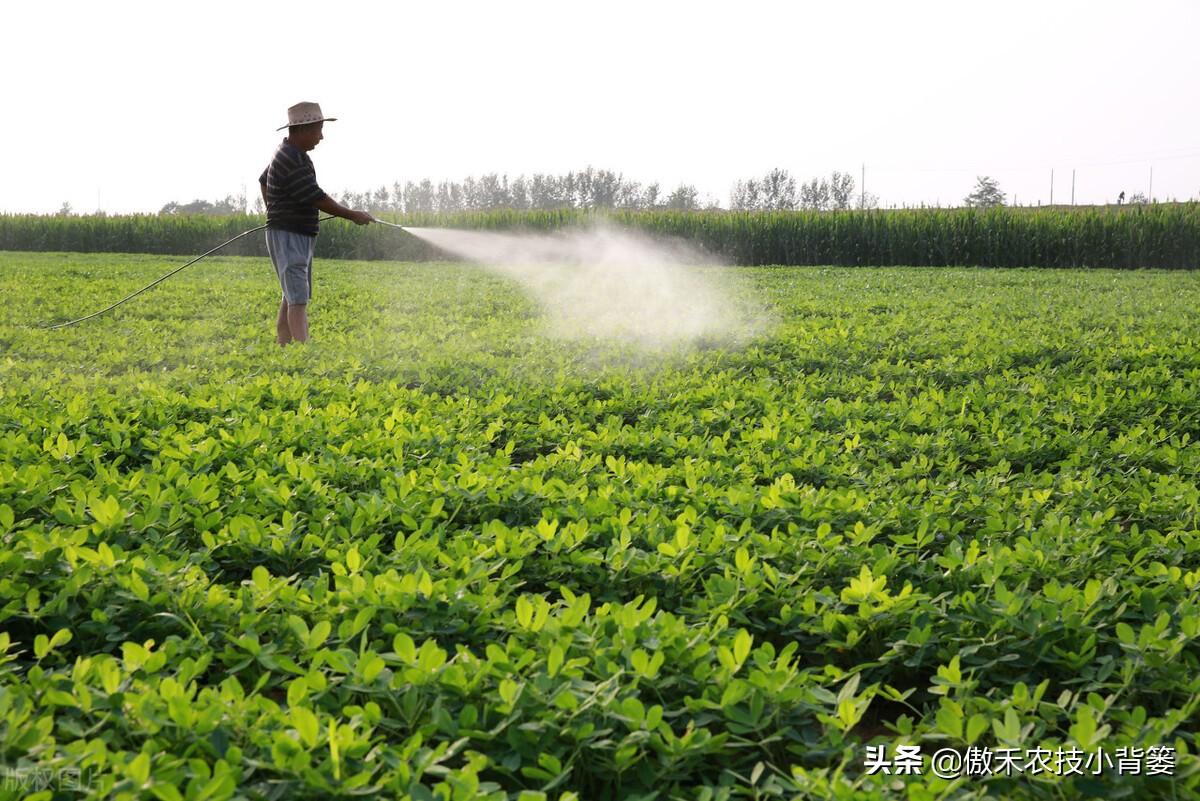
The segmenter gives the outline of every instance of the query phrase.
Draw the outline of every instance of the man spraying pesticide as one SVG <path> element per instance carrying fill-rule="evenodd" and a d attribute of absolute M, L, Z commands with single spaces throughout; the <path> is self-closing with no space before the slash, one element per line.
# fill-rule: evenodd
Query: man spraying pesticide
<path fill-rule="evenodd" d="M 318 103 L 302 102 L 288 108 L 288 123 L 278 129 L 288 128 L 288 134 L 278 147 L 272 160 L 260 177 L 260 186 L 267 213 L 266 244 L 282 289 L 282 298 L 276 325 L 277 342 L 282 347 L 293 341 L 304 342 L 308 340 L 307 305 L 312 295 L 312 262 L 319 225 L 318 216 L 321 211 L 363 225 L 373 222 L 373 217 L 365 211 L 348 209 L 325 193 L 317 183 L 314 166 L 308 154 L 323 138 L 323 122 L 337 120 L 323 115 Z"/>
<path fill-rule="evenodd" d="M 278 344 L 282 346 L 294 341 L 308 341 L 307 305 L 312 293 L 312 259 L 320 220 L 319 211 L 350 220 L 361 226 L 376 221 L 407 232 L 403 226 L 375 219 L 365 211 L 348 209 L 329 197 L 317 184 L 313 164 L 307 154 L 323 139 L 323 122 L 335 120 L 323 115 L 317 103 L 303 102 L 288 108 L 288 124 L 288 135 L 279 146 L 272 161 L 260 177 L 262 196 L 267 209 L 267 224 L 243 231 L 137 290 L 99 310 L 71 320 L 41 326 L 48 330 L 61 330 L 107 314 L 189 267 L 248 235 L 266 229 L 266 243 L 283 292 L 276 328 Z"/>

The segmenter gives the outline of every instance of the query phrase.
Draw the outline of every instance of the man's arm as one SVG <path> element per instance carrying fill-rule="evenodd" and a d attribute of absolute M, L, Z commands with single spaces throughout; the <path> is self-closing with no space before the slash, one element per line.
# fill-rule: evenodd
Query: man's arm
<path fill-rule="evenodd" d="M 349 220 L 360 225 L 370 224 L 374 219 L 368 212 L 359 210 L 352 210 L 344 206 L 326 194 L 322 199 L 316 202 L 316 207 L 320 210 L 331 215 Z"/>

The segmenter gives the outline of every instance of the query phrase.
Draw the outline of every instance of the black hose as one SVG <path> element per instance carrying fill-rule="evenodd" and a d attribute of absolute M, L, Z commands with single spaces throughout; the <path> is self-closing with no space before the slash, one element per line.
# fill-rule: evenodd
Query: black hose
<path fill-rule="evenodd" d="M 191 265 L 225 247 L 235 241 L 252 233 L 265 229 L 268 225 L 262 225 L 243 232 L 222 243 L 201 255 L 196 257 L 169 273 L 107 307 L 91 314 L 69 321 L 43 327 L 49 330 L 55 330 L 71 326 L 102 315 L 114 309 L 169 278 Z M 334 218 L 331 216 L 318 219 L 322 222 Z"/>

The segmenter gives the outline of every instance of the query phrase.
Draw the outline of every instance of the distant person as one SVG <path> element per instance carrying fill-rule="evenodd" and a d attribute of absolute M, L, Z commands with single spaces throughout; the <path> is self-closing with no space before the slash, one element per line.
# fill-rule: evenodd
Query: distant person
<path fill-rule="evenodd" d="M 1122 205 L 1125 199 L 1125 192 L 1121 191 L 1118 197 L 1118 205 Z"/>
<path fill-rule="evenodd" d="M 288 108 L 288 123 L 278 129 L 288 128 L 288 134 L 278 147 L 272 160 L 259 179 L 267 214 L 266 244 L 282 289 L 282 299 L 276 323 L 277 342 L 281 347 L 293 341 L 304 342 L 308 340 L 307 305 L 312 295 L 312 264 L 320 211 L 364 225 L 374 221 L 369 213 L 344 207 L 324 192 L 317 183 L 313 163 L 307 154 L 323 139 L 323 122 L 337 119 L 323 116 L 319 103 L 302 102 Z"/>

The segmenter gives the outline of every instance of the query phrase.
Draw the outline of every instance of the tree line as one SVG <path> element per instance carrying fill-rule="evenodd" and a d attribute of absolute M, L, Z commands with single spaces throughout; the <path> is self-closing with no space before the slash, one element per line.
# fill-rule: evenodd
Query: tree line
<path fill-rule="evenodd" d="M 444 180 L 435 183 L 429 179 L 393 183 L 390 189 L 386 185 L 367 191 L 346 190 L 336 195 L 340 202 L 353 207 L 376 211 L 415 213 L 488 211 L 496 209 L 539 210 L 571 209 L 690 210 L 717 206 L 713 201 L 703 201 L 695 186 L 683 183 L 668 193 L 659 183 L 641 184 L 613 171 L 589 167 L 585 170 L 559 175 L 545 174 L 519 175 L 511 179 L 506 175 L 490 173 L 478 177 L 470 176 L 460 181 Z"/>
<path fill-rule="evenodd" d="M 513 177 L 496 173 L 467 177 L 459 181 L 441 180 L 398 181 L 365 191 L 345 190 L 333 194 L 344 205 L 376 212 L 427 213 L 488 211 L 497 209 L 536 210 L 578 209 L 665 210 L 683 211 L 721 208 L 715 199 L 702 195 L 693 184 L 682 183 L 668 192 L 657 182 L 643 184 L 614 171 L 590 167 L 560 175 L 538 173 Z M 736 181 L 731 192 L 728 208 L 743 211 L 804 209 L 827 210 L 877 207 L 878 199 L 868 193 L 855 195 L 855 181 L 849 174 L 836 171 L 828 178 L 815 178 L 800 184 L 787 170 L 776 168 L 762 176 Z M 159 214 L 225 214 L 246 209 L 246 195 L 239 193 L 214 202 L 198 200 L 183 204 L 173 201 L 160 208 Z M 249 209 L 257 214 L 264 211 L 262 199 L 256 192 Z"/>
<path fill-rule="evenodd" d="M 624 210 L 666 210 L 683 211 L 722 208 L 714 198 L 701 195 L 694 185 L 683 183 L 666 193 L 659 183 L 641 184 L 611 170 L 589 168 L 563 175 L 541 174 L 509 176 L 494 172 L 457 181 L 398 181 L 367 191 L 344 190 L 333 195 L 345 205 L 370 211 L 418 214 L 490 211 L 504 209 L 524 211 L 617 209 Z M 853 175 L 834 170 L 829 177 L 815 177 L 801 183 L 785 169 L 774 168 L 762 176 L 737 180 L 731 189 L 727 208 L 736 211 L 776 211 L 799 210 L 828 211 L 879 208 L 878 196 L 857 189 Z M 159 215 L 227 215 L 248 211 L 245 191 L 213 201 L 197 199 L 188 203 L 170 202 L 160 208 Z M 961 201 L 964 207 L 988 208 L 1006 205 L 1006 197 L 995 178 L 977 175 L 975 188 Z M 1149 202 L 1143 193 L 1135 193 L 1126 200 L 1123 192 L 1117 203 L 1144 204 Z M 266 210 L 257 191 L 248 210 L 261 215 Z M 75 211 L 65 202 L 56 215 L 69 217 Z"/>
<path fill-rule="evenodd" d="M 864 192 L 855 197 L 855 179 L 848 173 L 834 171 L 829 178 L 813 178 L 806 182 L 798 184 L 796 180 L 787 170 L 775 168 L 760 178 L 740 180 L 735 183 L 730 198 L 730 208 L 734 210 L 845 210 L 853 208 L 877 208 L 879 198 L 869 193 Z"/>

